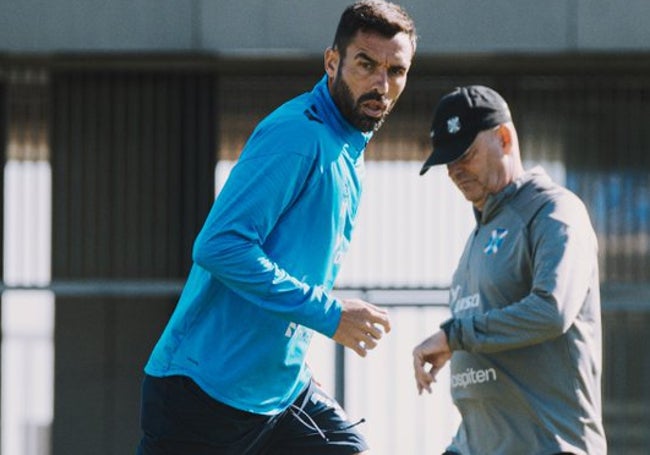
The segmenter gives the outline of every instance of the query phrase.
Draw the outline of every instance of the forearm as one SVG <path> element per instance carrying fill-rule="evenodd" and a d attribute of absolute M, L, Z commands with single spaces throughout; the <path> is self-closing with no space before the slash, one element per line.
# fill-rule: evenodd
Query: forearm
<path fill-rule="evenodd" d="M 445 322 L 441 327 L 447 335 L 451 350 L 463 350 L 473 352 L 496 352 L 511 349 L 515 349 L 543 342 L 556 337 L 562 334 L 564 324 L 555 304 L 547 302 L 531 294 L 521 301 L 500 309 L 494 309 L 482 314 L 463 317 L 453 318 Z"/>
<path fill-rule="evenodd" d="M 213 238 L 209 245 L 197 243 L 194 250 L 193 260 L 238 295 L 265 310 L 280 314 L 288 320 L 311 328 L 328 336 L 333 336 L 340 317 L 340 303 L 326 290 L 321 287 L 308 284 L 291 275 L 268 257 L 260 247 L 249 241 L 224 234 Z"/>

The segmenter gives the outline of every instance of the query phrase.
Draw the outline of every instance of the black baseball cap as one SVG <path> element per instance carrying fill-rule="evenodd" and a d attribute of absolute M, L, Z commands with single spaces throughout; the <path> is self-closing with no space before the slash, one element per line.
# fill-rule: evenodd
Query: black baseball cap
<path fill-rule="evenodd" d="M 431 133 L 433 151 L 424 164 L 420 172 L 421 176 L 433 165 L 450 163 L 461 157 L 471 145 L 479 132 L 511 121 L 511 115 L 507 103 L 496 91 L 488 87 L 480 85 L 470 85 L 472 86 L 457 87 L 452 91 L 441 98 L 435 110 Z"/>

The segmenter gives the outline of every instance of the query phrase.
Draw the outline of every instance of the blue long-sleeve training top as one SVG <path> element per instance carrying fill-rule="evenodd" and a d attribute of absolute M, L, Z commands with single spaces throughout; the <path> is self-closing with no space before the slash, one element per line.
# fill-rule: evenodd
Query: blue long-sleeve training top
<path fill-rule="evenodd" d="M 177 306 L 145 368 L 147 374 L 155 376 L 184 375 L 191 377 L 203 390 L 218 401 L 239 409 L 261 414 L 276 414 L 290 405 L 303 390 L 311 377 L 304 360 L 313 329 L 331 338 L 336 331 L 341 315 L 341 303 L 330 295 L 343 255 L 348 248 L 359 203 L 364 166 L 363 152 L 371 136 L 356 129 L 343 118 L 329 94 L 327 78 L 323 77 L 313 90 L 283 104 L 256 127 L 213 206 L 193 248 L 193 265 Z"/>

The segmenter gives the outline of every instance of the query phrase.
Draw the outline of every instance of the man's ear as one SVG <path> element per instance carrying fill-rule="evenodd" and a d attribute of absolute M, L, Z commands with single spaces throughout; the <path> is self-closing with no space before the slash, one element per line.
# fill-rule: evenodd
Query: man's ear
<path fill-rule="evenodd" d="M 338 50 L 330 47 L 326 49 L 324 56 L 324 62 L 325 70 L 327 74 L 330 81 L 334 79 L 337 75 L 338 69 L 340 62 L 340 54 Z"/>
<path fill-rule="evenodd" d="M 505 154 L 509 154 L 512 149 L 512 134 L 510 130 L 506 124 L 500 124 L 497 131 L 498 138 L 503 149 Z"/>

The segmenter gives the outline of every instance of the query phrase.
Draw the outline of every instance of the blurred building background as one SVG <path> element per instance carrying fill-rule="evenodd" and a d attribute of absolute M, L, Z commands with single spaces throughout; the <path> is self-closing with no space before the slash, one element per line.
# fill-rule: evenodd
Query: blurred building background
<path fill-rule="evenodd" d="M 322 52 L 331 42 L 339 16 L 348 1 L 282 0 L 54 0 L 0 0 L 0 134 L 4 171 L 0 173 L 3 273 L 0 426 L 1 455 L 132 454 L 138 439 L 139 386 L 144 362 L 172 310 L 190 263 L 191 245 L 219 187 L 255 124 L 281 102 L 311 88 L 323 73 Z M 599 237 L 605 338 L 604 409 L 611 454 L 648 454 L 650 448 L 650 356 L 644 348 L 650 322 L 650 3 L 643 0 L 616 2 L 601 0 L 455 0 L 405 0 L 401 3 L 415 19 L 420 39 L 408 86 L 390 119 L 371 143 L 367 155 L 367 183 L 356 236 L 338 283 L 339 292 L 356 294 L 390 308 L 395 330 L 368 359 L 360 360 L 319 337 L 310 356 L 317 375 L 354 416 L 367 418 L 366 429 L 376 454 L 439 454 L 458 423 L 443 379 L 432 396 L 417 397 L 411 375 L 411 348 L 446 316 L 446 286 L 472 222 L 471 210 L 439 169 L 419 178 L 418 169 L 429 152 L 428 130 L 433 106 L 443 93 L 460 84 L 481 83 L 495 87 L 510 102 L 527 166 L 540 164 L 586 202 Z"/>

